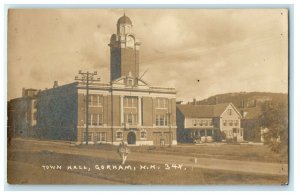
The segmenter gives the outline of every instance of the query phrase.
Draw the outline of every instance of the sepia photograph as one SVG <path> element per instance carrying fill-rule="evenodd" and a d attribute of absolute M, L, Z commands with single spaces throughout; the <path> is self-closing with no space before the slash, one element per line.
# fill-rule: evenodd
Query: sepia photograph
<path fill-rule="evenodd" d="M 8 9 L 7 27 L 7 181 L 9 185 L 56 184 L 139 185 L 289 185 L 289 9 L 283 8 L 238 9 L 202 9 L 198 8 L 190 9 L 124 8 L 70 9 L 48 8 Z"/>

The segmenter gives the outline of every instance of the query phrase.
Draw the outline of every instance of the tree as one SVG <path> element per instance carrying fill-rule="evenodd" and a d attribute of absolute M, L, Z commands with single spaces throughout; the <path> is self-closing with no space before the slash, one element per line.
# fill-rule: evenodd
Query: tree
<path fill-rule="evenodd" d="M 265 143 L 269 146 L 271 150 L 277 153 L 287 153 L 288 145 L 288 104 L 278 103 L 276 104 L 265 104 L 263 107 L 263 112 L 261 116 L 261 123 L 263 128 L 267 128 L 268 130 L 264 135 Z"/>
<path fill-rule="evenodd" d="M 243 132 L 243 136 L 244 140 L 249 141 L 251 141 L 260 142 L 261 138 L 261 121 L 258 119 L 247 119 L 242 121 Z"/>

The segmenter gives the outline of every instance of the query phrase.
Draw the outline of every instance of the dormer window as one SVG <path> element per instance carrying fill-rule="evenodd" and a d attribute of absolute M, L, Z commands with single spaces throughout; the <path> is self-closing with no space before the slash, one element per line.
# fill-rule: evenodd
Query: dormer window
<path fill-rule="evenodd" d="M 128 79 L 128 85 L 131 86 L 133 85 L 133 80 L 132 79 Z"/>
<path fill-rule="evenodd" d="M 127 86 L 132 87 L 134 84 L 134 79 L 130 77 L 129 78 L 127 77 L 128 78 L 124 79 L 126 87 Z"/>

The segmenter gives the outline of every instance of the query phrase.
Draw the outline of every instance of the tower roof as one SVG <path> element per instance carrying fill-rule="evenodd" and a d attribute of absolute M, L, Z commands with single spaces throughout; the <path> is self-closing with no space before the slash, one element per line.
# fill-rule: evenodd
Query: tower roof
<path fill-rule="evenodd" d="M 119 24 L 117 25 L 122 24 L 128 24 L 132 25 L 132 22 L 129 17 L 128 17 L 124 14 L 123 16 L 119 18 L 117 23 Z"/>

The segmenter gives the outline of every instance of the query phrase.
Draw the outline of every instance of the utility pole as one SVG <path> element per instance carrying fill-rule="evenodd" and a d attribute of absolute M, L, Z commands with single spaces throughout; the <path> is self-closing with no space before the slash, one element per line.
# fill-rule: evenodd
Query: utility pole
<path fill-rule="evenodd" d="M 171 147 L 172 143 L 172 139 L 171 124 L 171 118 L 172 114 L 173 113 L 169 112 L 167 114 L 169 126 L 169 147 Z"/>
<path fill-rule="evenodd" d="M 111 134 L 112 146 L 114 142 L 113 137 L 114 137 L 113 130 L 114 121 L 113 118 L 114 120 L 113 112 L 114 108 L 113 104 L 114 106 L 113 97 L 113 81 L 111 81 L 110 84 L 111 90 L 110 88 L 111 92 L 110 90 L 111 94 Z M 122 104 L 121 106 L 123 106 Z"/>
<path fill-rule="evenodd" d="M 78 73 L 81 77 L 80 79 L 77 75 L 75 78 L 75 80 L 81 81 L 85 83 L 86 85 L 86 96 L 85 101 L 86 105 L 86 118 L 85 116 L 86 128 L 85 137 L 86 145 L 88 145 L 88 130 L 89 126 L 88 122 L 89 112 L 89 84 L 93 82 L 99 82 L 100 80 L 100 78 L 94 79 L 94 76 L 97 75 L 97 71 L 91 72 L 82 72 L 80 69 Z"/>

